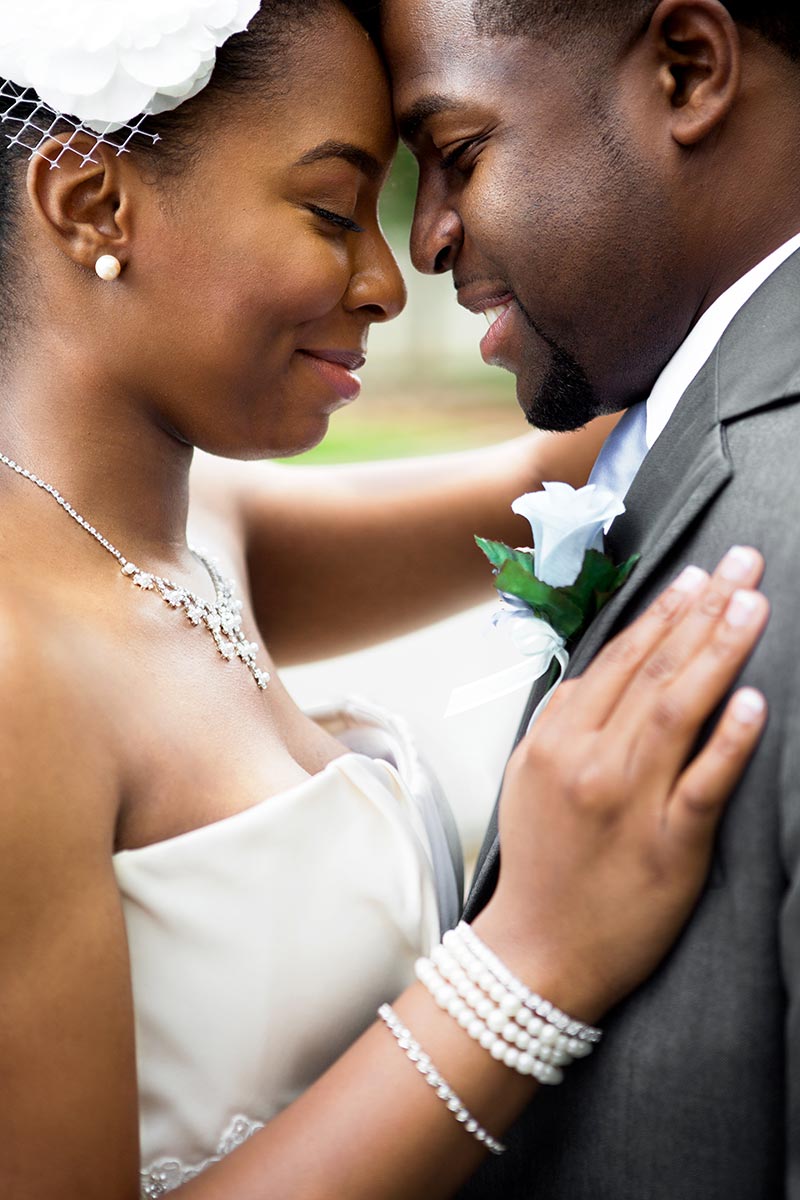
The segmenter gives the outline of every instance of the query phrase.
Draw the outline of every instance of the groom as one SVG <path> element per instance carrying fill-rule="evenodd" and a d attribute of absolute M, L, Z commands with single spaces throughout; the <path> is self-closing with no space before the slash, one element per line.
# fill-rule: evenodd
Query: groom
<path fill-rule="evenodd" d="M 641 564 L 577 647 L 571 670 L 580 672 L 609 637 L 632 618 L 687 562 L 710 567 L 733 542 L 754 545 L 766 555 L 773 623 L 745 673 L 772 701 L 772 720 L 762 746 L 728 810 L 707 891 L 680 943 L 658 974 L 607 1019 L 607 1039 L 598 1055 L 572 1068 L 564 1085 L 537 1099 L 510 1137 L 510 1152 L 484 1169 L 462 1195 L 496 1200 L 800 1200 L 800 469 L 800 3 L 752 0 L 382 0 L 383 36 L 401 132 L 420 162 L 420 193 L 412 240 L 414 262 L 426 273 L 452 272 L 460 303 L 493 322 L 481 346 L 485 358 L 517 375 L 519 403 L 534 426 L 574 429 L 598 414 L 631 409 L 599 463 L 602 479 L 627 497 L 628 513 L 615 524 L 608 549 L 618 559 L 639 552 Z M 501 857 L 492 823 L 466 912 L 474 916 L 492 895 Z"/>

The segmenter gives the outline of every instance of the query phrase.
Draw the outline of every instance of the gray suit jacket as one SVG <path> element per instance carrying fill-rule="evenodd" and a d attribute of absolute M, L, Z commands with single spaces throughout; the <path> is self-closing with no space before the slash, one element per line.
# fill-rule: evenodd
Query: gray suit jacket
<path fill-rule="evenodd" d="M 606 1019 L 607 1038 L 594 1056 L 569 1068 L 564 1085 L 542 1090 L 510 1134 L 508 1155 L 488 1163 L 460 1195 L 466 1200 L 800 1200 L 800 630 L 800 252 L 769 279 L 739 314 L 647 457 L 609 538 L 609 550 L 619 560 L 636 551 L 643 556 L 630 581 L 598 617 L 575 651 L 569 673 L 580 673 L 608 638 L 633 618 L 684 564 L 695 563 L 710 569 L 733 542 L 756 545 L 767 557 L 765 590 L 774 607 L 770 627 L 744 673 L 744 680 L 764 690 L 771 704 L 770 722 L 762 744 L 727 811 L 719 836 L 709 883 L 683 936 L 655 975 Z M 495 886 L 499 853 L 493 821 L 467 906 L 467 918 L 481 909 Z"/>

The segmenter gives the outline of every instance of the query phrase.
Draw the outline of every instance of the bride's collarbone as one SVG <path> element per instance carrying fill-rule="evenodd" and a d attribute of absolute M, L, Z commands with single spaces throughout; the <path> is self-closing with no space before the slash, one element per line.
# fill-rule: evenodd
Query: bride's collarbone
<path fill-rule="evenodd" d="M 134 849 L 175 837 L 242 813 L 305 782 L 345 749 L 309 722 L 302 744 L 287 736 L 276 719 L 264 720 L 221 705 L 217 696 L 197 702 L 168 688 L 157 707 L 142 710 L 128 748 L 133 771 L 120 809 L 115 849 Z"/>
<path fill-rule="evenodd" d="M 18 587 L 7 578 L 0 600 L 11 597 L 42 636 L 42 651 L 58 657 L 57 669 L 69 680 L 70 690 L 81 697 L 87 737 L 110 749 L 118 761 L 121 781 L 114 850 L 139 848 L 230 817 L 302 783 L 343 751 L 343 747 L 299 711 L 274 673 L 266 692 L 259 689 L 243 663 L 223 659 L 208 631 L 192 626 L 184 613 L 173 611 L 157 597 L 132 588 L 115 595 L 104 576 L 96 588 L 88 587 L 67 568 L 55 571 L 52 578 L 22 575 Z M 257 660 L 264 670 L 273 671 L 268 655 L 262 646 Z M 243 615 L 245 623 L 253 619 L 247 605 Z"/>
<path fill-rule="evenodd" d="M 126 776 L 129 781 L 120 809 L 116 849 L 135 848 L 173 837 L 240 813 L 304 782 L 344 749 L 297 710 L 275 676 L 265 693 L 259 690 L 241 664 L 222 661 L 211 640 L 175 673 L 154 659 L 138 675 L 137 684 L 126 689 L 126 700 L 118 719 L 125 732 Z"/>

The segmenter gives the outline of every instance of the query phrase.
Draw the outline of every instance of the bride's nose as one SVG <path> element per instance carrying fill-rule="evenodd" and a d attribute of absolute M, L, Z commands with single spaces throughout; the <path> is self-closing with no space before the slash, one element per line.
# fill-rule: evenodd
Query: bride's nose
<path fill-rule="evenodd" d="M 371 236 L 361 236 L 358 257 L 349 288 L 346 306 L 352 310 L 368 310 L 372 322 L 381 322 L 393 319 L 404 310 L 407 300 L 407 291 L 401 271 L 390 247 L 381 233 L 377 232 Z"/>

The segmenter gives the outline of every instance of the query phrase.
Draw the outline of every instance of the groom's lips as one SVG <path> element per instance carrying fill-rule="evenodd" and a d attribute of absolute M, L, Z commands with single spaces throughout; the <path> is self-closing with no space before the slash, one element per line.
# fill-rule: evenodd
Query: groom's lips
<path fill-rule="evenodd" d="M 487 333 L 479 344 L 482 357 L 488 365 L 509 366 L 507 339 L 506 335 L 511 333 L 514 320 L 515 307 L 512 300 L 501 306 L 496 306 L 492 311 L 493 320 Z"/>
<path fill-rule="evenodd" d="M 507 367 L 511 366 L 508 354 L 508 336 L 512 331 L 516 307 L 514 295 L 506 290 L 502 291 L 495 288 L 490 293 L 484 288 L 479 290 L 473 286 L 460 289 L 458 297 L 459 303 L 473 313 L 485 315 L 490 324 L 489 330 L 480 343 L 481 355 L 487 364 Z"/>

